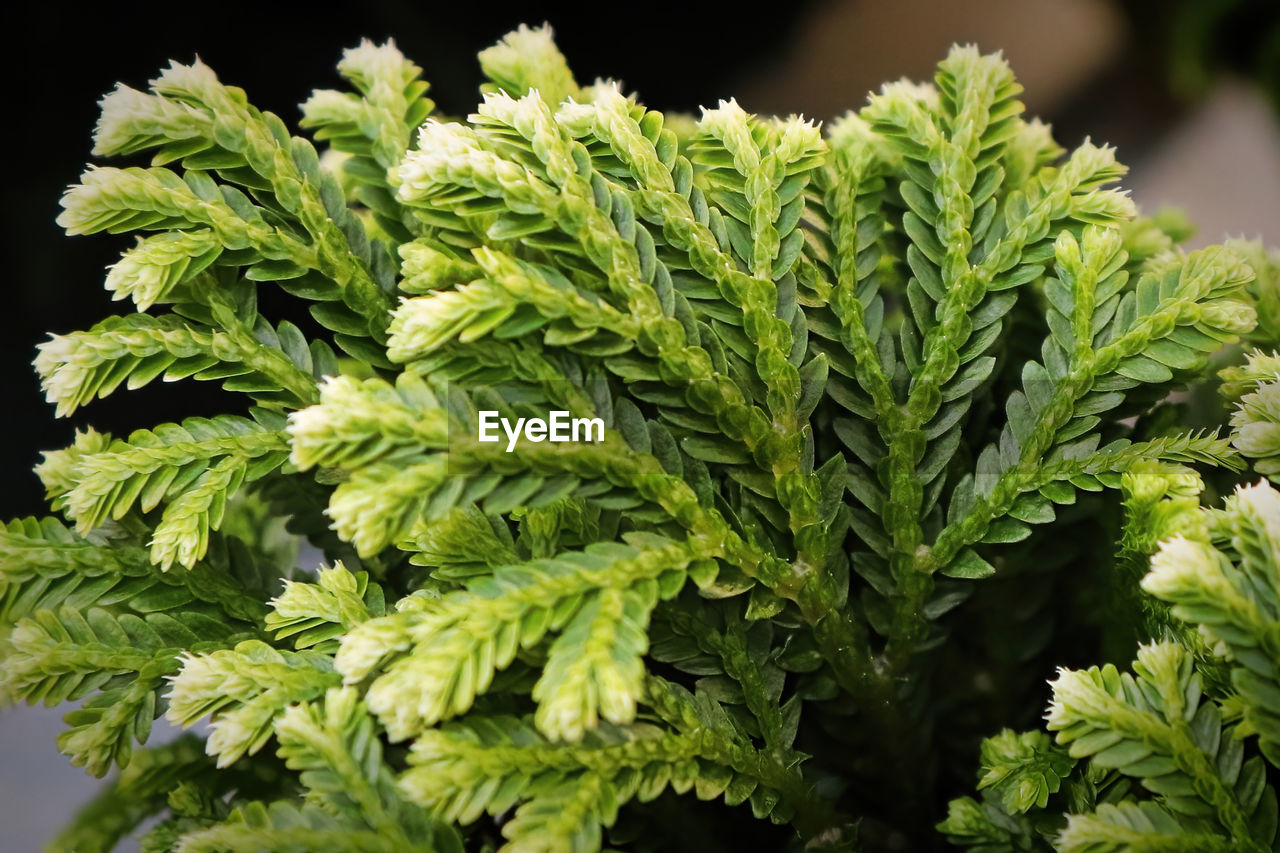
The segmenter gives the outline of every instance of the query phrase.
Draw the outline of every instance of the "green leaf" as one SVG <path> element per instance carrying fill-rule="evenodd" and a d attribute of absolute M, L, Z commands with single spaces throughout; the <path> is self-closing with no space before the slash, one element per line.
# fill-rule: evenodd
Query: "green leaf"
<path fill-rule="evenodd" d="M 995 568 L 971 549 L 966 549 L 958 555 L 954 561 L 941 570 L 941 574 L 950 577 L 968 579 L 978 579 L 991 576 L 995 573 Z"/>

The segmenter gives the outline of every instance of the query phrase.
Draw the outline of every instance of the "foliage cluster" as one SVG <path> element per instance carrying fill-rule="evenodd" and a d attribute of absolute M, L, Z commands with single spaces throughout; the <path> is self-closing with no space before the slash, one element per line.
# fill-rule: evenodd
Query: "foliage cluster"
<path fill-rule="evenodd" d="M 1003 732 L 982 745 L 982 799 L 956 799 L 941 831 L 979 849 L 1274 849 L 1277 807 L 1265 764 L 1280 757 L 1280 497 L 1266 484 L 1244 487 L 1219 510 L 1200 509 L 1201 474 L 1219 489 L 1245 468 L 1280 475 L 1280 358 L 1260 352 L 1228 372 L 1224 389 L 1240 401 L 1227 434 L 1182 428 L 1188 406 L 1169 392 L 1211 377 L 1241 338 L 1274 345 L 1280 318 L 1277 260 L 1242 242 L 1183 252 L 1189 229 L 1176 215 L 1140 216 L 1116 183 L 1125 171 L 1110 148 L 1087 142 L 1067 153 L 1040 121 L 1023 119 L 1018 84 L 1001 56 L 954 48 L 929 86 L 895 82 L 831 126 L 751 115 L 731 100 L 694 118 L 661 115 L 608 81 L 579 85 L 545 30 L 520 29 L 483 53 L 484 100 L 465 121 L 437 115 L 418 68 L 390 43 L 349 49 L 338 67 L 349 88 L 318 91 L 302 106 L 301 137 L 200 63 L 170 65 L 143 91 L 122 85 L 104 98 L 93 153 L 147 164 L 91 167 L 65 195 L 60 222 L 70 234 L 139 234 L 105 278 L 108 291 L 138 310 L 45 342 L 35 363 L 58 415 L 156 380 L 214 380 L 244 401 L 240 411 L 109 436 L 88 428 L 37 468 L 56 515 L 0 527 L 3 693 L 32 703 L 82 700 L 59 747 L 92 774 L 120 773 L 52 845 L 55 850 L 106 851 L 152 815 L 144 851 L 383 851 L 665 849 L 705 847 L 752 812 L 811 849 L 928 848 L 943 800 L 968 774 L 977 740 L 1004 725 L 1030 725 L 1042 699 L 1033 688 L 1076 640 L 1106 622 L 1115 649 L 1147 638 L 1129 675 L 1112 666 L 1059 673 L 1045 731 Z M 477 442 L 478 409 L 514 418 L 561 410 L 606 422 L 602 443 Z M 158 715 L 183 726 L 209 719 L 206 735 L 143 748 Z M 265 289 L 287 294 L 288 317 L 258 307 Z"/>

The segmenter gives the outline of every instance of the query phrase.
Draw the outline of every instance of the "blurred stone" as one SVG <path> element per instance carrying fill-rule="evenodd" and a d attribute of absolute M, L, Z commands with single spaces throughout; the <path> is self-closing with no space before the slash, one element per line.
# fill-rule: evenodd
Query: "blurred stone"
<path fill-rule="evenodd" d="M 3 757 L 3 771 L 0 775 L 0 823 L 4 828 L 2 849 L 9 851 L 38 851 L 62 828 L 75 809 L 93 796 L 102 782 L 87 775 L 82 768 L 72 766 L 69 759 L 57 750 L 56 738 L 67 728 L 60 718 L 75 706 L 49 708 L 19 705 L 0 711 L 0 753 Z"/>
<path fill-rule="evenodd" d="M 38 851 L 61 830 L 79 807 L 89 801 L 106 781 L 92 778 L 57 750 L 57 737 L 68 728 L 61 718 L 80 703 L 68 703 L 54 707 L 18 705 L 0 710 L 0 791 L 0 851 L 18 853 Z M 148 745 L 158 745 L 176 738 L 181 732 L 161 718 L 155 722 Z M 138 850 L 138 841 L 132 838 L 123 840 L 115 849 L 120 853 Z"/>
<path fill-rule="evenodd" d="M 904 77 L 931 81 L 936 65 L 953 43 L 973 43 L 986 53 L 1001 49 L 1027 92 L 1024 99 L 1032 114 L 1050 112 L 1114 58 L 1123 46 L 1124 23 L 1117 9 L 1103 0 L 971 0 L 961 3 L 932 0 L 896 0 L 892 2 L 845 2 L 816 5 L 806 21 L 801 24 L 783 59 L 745 80 L 737 99 L 750 111 L 780 114 L 801 113 L 824 121 L 862 106 L 869 91 L 878 90 L 882 83 Z"/>
<path fill-rule="evenodd" d="M 1164 204 L 1183 208 L 1199 229 L 1190 244 L 1193 248 L 1219 242 L 1228 237 L 1262 238 L 1270 247 L 1280 247 L 1280 121 L 1261 92 L 1250 84 L 1228 78 L 1219 82 L 1207 100 L 1161 138 L 1143 159 L 1130 163 L 1132 170 L 1124 183 L 1140 206 L 1149 212 Z M 1121 150 L 1120 160 L 1127 162 Z"/>

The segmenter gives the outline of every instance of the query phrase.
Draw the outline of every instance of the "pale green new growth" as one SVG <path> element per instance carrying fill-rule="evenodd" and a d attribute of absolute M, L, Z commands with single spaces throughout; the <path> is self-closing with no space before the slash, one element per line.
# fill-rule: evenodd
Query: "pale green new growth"
<path fill-rule="evenodd" d="M 972 799 L 953 800 L 950 815 L 940 828 L 958 843 L 967 845 L 1035 838 L 1032 828 L 1061 851 L 1273 851 L 1277 842 L 1277 797 L 1267 780 L 1266 761 L 1277 763 L 1280 728 L 1280 655 L 1273 645 L 1280 622 L 1280 492 L 1264 482 L 1239 488 L 1220 511 L 1188 506 L 1173 495 L 1164 501 L 1181 531 L 1159 545 L 1141 588 L 1172 606 L 1172 616 L 1197 628 L 1208 649 L 1189 637 L 1141 646 L 1131 676 L 1109 665 L 1084 671 L 1059 670 L 1046 723 L 1068 754 L 1057 769 L 1072 793 L 1048 811 L 1048 797 L 1035 802 L 1006 795 L 1002 807 L 981 809 Z M 1051 754 L 1002 747 L 1012 735 L 1007 733 L 983 743 L 984 765 L 998 749 L 1010 757 L 999 778 L 1038 778 Z M 1213 673 L 1209 661 L 1192 657 L 1208 653 L 1226 663 L 1232 693 L 1207 695 L 1199 668 Z M 1039 811 L 1036 823 L 1015 819 L 1034 805 Z M 1064 825 L 1053 821 L 1053 811 L 1067 814 Z M 1033 732 L 1018 736 L 1033 742 L 1044 734 Z M 1145 796 L 1123 781 L 1126 777 L 1141 786 Z M 1251 755 L 1254 736 L 1261 755 Z M 978 787 L 990 785 L 990 770 Z M 1070 758 L 1088 761 L 1073 768 Z"/>
<path fill-rule="evenodd" d="M 338 682 L 330 657 L 309 653 L 281 652 L 255 640 L 204 655 L 189 655 L 182 662 L 181 673 L 172 679 L 167 716 L 174 723 L 188 725 L 207 715 L 214 715 L 207 745 L 208 754 L 218 757 L 218 766 L 227 766 L 246 754 L 257 752 L 272 735 L 275 719 L 289 703 L 313 698 Z"/>
<path fill-rule="evenodd" d="M 1238 400 L 1238 405 L 1231 418 L 1232 443 L 1241 454 L 1252 459 L 1256 470 L 1280 483 L 1280 355 L 1256 351 L 1249 355 L 1245 365 L 1221 371 L 1224 380 L 1223 393 Z"/>

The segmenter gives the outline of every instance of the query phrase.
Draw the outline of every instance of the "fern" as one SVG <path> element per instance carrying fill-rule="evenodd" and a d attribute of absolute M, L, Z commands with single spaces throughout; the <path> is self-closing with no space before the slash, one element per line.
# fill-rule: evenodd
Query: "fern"
<path fill-rule="evenodd" d="M 831 126 L 754 115 L 730 99 L 692 119 L 651 111 L 613 80 L 580 86 L 546 30 L 521 28 L 481 54 L 483 102 L 465 120 L 436 116 L 420 69 L 392 44 L 360 43 L 338 65 L 348 89 L 316 91 L 302 107 L 301 137 L 201 64 L 172 64 L 143 90 L 122 85 L 103 99 L 93 154 L 135 161 L 91 168 L 66 193 L 59 221 L 70 234 L 135 233 L 105 286 L 139 310 L 42 343 L 35 365 L 59 417 L 160 378 L 214 380 L 245 399 L 240 410 L 108 436 L 87 428 L 37 467 L 57 518 L 16 520 L 0 529 L 0 643 L 6 699 L 83 702 L 60 745 L 92 774 L 121 773 L 54 846 L 104 851 L 154 816 L 145 850 L 595 850 L 616 844 L 663 846 L 651 816 L 724 830 L 744 803 L 810 849 L 925 849 L 942 838 L 991 850 L 1272 849 L 1277 812 L 1263 763 L 1276 757 L 1275 492 L 1250 486 L 1219 511 L 1199 510 L 1197 494 L 1246 468 L 1276 476 L 1275 359 L 1259 353 L 1224 373 L 1231 433 L 1181 430 L 1171 392 L 1208 379 L 1238 341 L 1272 347 L 1277 326 L 1275 258 L 1241 241 L 1184 253 L 1189 226 L 1174 213 L 1138 217 L 1113 149 L 1088 142 L 1067 153 L 1043 123 L 1023 118 L 1019 85 L 1001 56 L 955 47 L 930 84 L 892 83 Z M 1006 729 L 982 745 L 980 798 L 960 798 L 932 836 L 956 764 L 1018 704 L 985 694 L 1060 661 L 1064 643 L 1091 627 L 1079 576 L 1110 566 L 1112 634 L 1146 640 L 1130 675 L 1112 665 L 1059 672 L 1047 732 Z M 157 716 L 208 732 L 156 750 L 138 750 Z M 585 441 L 551 436 L 553 412 L 599 425 Z M 270 318 L 258 288 L 278 289 L 310 313 Z M 989 660 L 975 636 L 1036 635 Z M 494 415 L 508 423 L 507 441 L 487 441 L 479 426 Z M 1025 608 L 999 605 L 1032 584 L 1041 586 Z"/>
<path fill-rule="evenodd" d="M 1061 850 L 1274 850 L 1279 808 L 1274 791 L 1267 782 L 1267 763 L 1276 764 L 1276 654 L 1269 648 L 1277 617 L 1275 578 L 1280 559 L 1280 494 L 1265 483 L 1240 488 L 1221 510 L 1183 509 L 1199 517 L 1182 532 L 1161 543 L 1141 587 L 1172 606 L 1172 616 L 1196 627 L 1210 647 L 1203 652 L 1194 638 L 1140 647 L 1132 676 L 1109 665 L 1084 671 L 1061 670 L 1052 685 L 1055 694 L 1047 715 L 1048 727 L 1071 759 L 1087 759 L 1087 773 L 1099 780 L 1105 773 L 1129 778 L 1152 798 L 1147 800 L 1133 789 L 1114 791 L 1110 803 L 1093 797 L 1046 807 L 1048 797 L 1035 801 L 1047 830 L 1056 829 L 1053 846 Z M 971 799 L 953 800 L 951 816 L 939 827 L 960 844 L 975 845 L 996 837 L 1000 829 L 1032 805 L 1006 796 L 1000 808 L 980 813 Z M 1010 752 L 1005 777 L 1045 780 L 1046 746 L 1037 751 Z M 1211 672 L 1212 661 L 1195 662 L 1195 654 L 1208 654 L 1226 664 L 1230 692 L 1207 694 L 1200 670 Z M 984 745 L 984 756 L 1000 747 L 995 738 Z M 1020 738 L 1046 740 L 1042 733 L 1030 732 Z"/>
<path fill-rule="evenodd" d="M 1232 443 L 1241 454 L 1252 459 L 1255 470 L 1275 480 L 1280 474 L 1280 357 L 1257 351 L 1248 356 L 1246 365 L 1222 370 L 1223 392 L 1237 400 L 1238 406 L 1231 418 Z"/>

